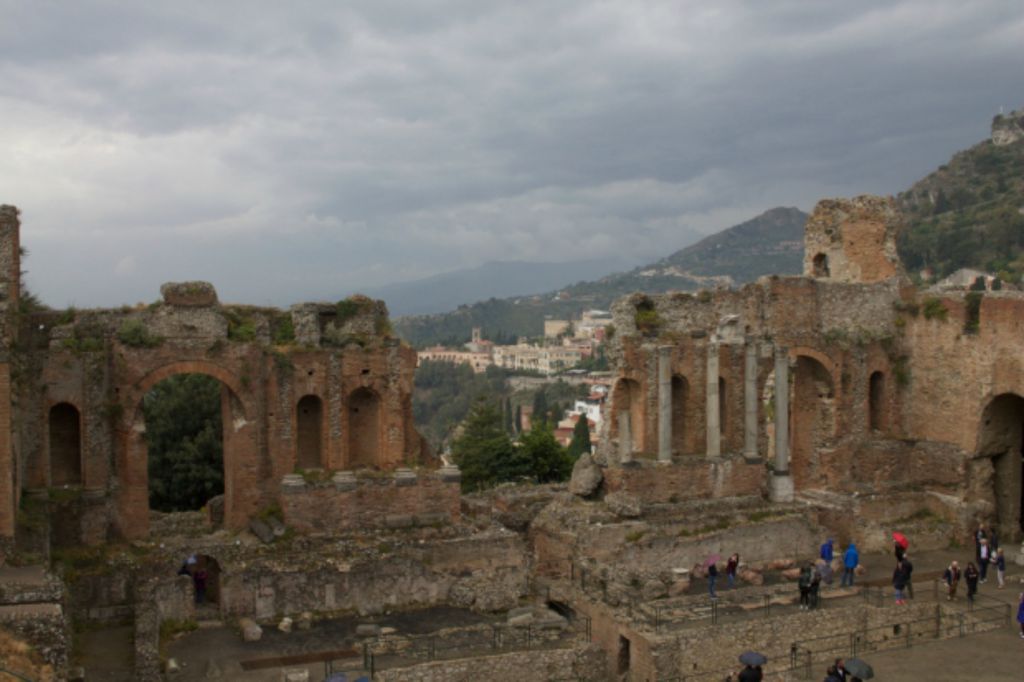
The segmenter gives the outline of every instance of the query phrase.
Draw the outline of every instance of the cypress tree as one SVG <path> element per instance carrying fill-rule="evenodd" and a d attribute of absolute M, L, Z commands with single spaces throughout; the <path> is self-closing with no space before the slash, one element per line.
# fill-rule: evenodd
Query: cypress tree
<path fill-rule="evenodd" d="M 573 437 L 568 447 L 568 455 L 575 461 L 579 456 L 585 452 L 590 454 L 591 450 L 589 423 L 586 414 L 581 414 L 574 428 Z"/>

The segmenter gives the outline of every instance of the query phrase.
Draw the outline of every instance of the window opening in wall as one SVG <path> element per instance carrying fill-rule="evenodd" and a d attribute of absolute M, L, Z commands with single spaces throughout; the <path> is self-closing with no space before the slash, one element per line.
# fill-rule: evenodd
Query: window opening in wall
<path fill-rule="evenodd" d="M 71 485 L 78 485 L 82 483 L 81 462 L 81 440 L 80 417 L 78 409 L 67 403 L 59 403 L 51 408 L 49 415 L 50 482 L 52 486 Z"/>
<path fill-rule="evenodd" d="M 318 468 L 323 466 L 321 451 L 322 403 L 319 397 L 312 395 L 305 395 L 298 403 L 296 409 L 296 466 L 303 469 Z"/>
<path fill-rule="evenodd" d="M 617 671 L 620 676 L 630 671 L 630 640 L 624 636 L 620 635 L 619 640 L 619 645 L 617 667 Z"/>
<path fill-rule="evenodd" d="M 368 388 L 358 388 L 350 395 L 348 403 L 349 411 L 349 463 L 352 468 L 374 467 L 378 461 L 380 437 L 380 397 Z"/>
<path fill-rule="evenodd" d="M 829 264 L 827 255 L 823 253 L 817 253 L 813 259 L 813 271 L 814 277 L 826 278 L 830 276 Z"/>
<path fill-rule="evenodd" d="M 672 449 L 675 454 L 683 454 L 686 450 L 686 411 L 688 395 L 688 384 L 685 378 L 677 375 L 672 377 L 672 384 L 671 388 L 672 398 Z"/>
<path fill-rule="evenodd" d="M 158 383 L 143 397 L 142 408 L 146 426 L 145 437 L 148 461 L 149 503 L 151 509 L 163 512 L 194 511 L 206 506 L 211 499 L 224 493 L 224 482 L 222 414 L 222 392 L 227 390 L 216 378 L 203 374 L 177 374 Z"/>
<path fill-rule="evenodd" d="M 871 374 L 869 381 L 869 426 L 871 430 L 884 430 L 885 426 L 885 382 L 884 373 L 877 371 Z"/>

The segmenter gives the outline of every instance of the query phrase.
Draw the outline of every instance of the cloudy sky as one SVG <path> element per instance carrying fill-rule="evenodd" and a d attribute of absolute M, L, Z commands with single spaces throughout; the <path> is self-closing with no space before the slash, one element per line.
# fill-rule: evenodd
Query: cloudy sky
<path fill-rule="evenodd" d="M 51 305 L 110 305 L 156 300 L 161 281 L 205 278 L 217 286 L 221 300 L 282 305 L 309 299 L 334 300 L 354 290 L 497 260 L 555 261 L 620 256 L 638 261 L 658 257 L 778 204 L 809 209 L 823 196 L 898 192 L 963 148 L 983 139 L 998 108 L 1024 106 L 1024 4 L 1017 0 L 825 0 L 578 1 L 409 0 L 167 3 L 0 0 L 0 201 L 21 208 L 29 286 Z"/>

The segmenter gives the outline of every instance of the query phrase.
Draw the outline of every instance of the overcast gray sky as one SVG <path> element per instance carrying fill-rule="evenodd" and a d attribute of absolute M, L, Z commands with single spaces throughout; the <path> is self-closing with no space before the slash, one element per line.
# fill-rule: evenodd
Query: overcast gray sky
<path fill-rule="evenodd" d="M 898 192 L 958 151 L 984 138 L 999 106 L 1024 106 L 1024 4 L 1018 0 L 843 0 L 559 1 L 411 0 L 167 3 L 0 0 L 0 201 L 21 207 L 29 286 L 51 305 L 111 305 L 156 300 L 161 281 L 203 279 L 214 282 L 223 301 L 282 304 L 311 299 L 334 300 L 354 290 L 501 259 L 556 261 L 615 255 L 636 259 L 656 258 L 779 204 L 810 209 L 821 196 Z"/>

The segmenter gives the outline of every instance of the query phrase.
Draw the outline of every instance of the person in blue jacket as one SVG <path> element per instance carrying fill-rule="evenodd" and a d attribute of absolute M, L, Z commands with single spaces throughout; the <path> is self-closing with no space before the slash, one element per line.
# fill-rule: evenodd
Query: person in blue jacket
<path fill-rule="evenodd" d="M 854 582 L 854 573 L 856 568 L 859 563 L 859 554 L 854 542 L 851 540 L 843 556 L 844 568 L 841 584 L 842 587 L 853 586 Z"/>
<path fill-rule="evenodd" d="M 825 543 L 821 546 L 820 553 L 820 558 L 825 561 L 830 563 L 833 558 L 833 538 L 828 538 Z"/>

